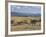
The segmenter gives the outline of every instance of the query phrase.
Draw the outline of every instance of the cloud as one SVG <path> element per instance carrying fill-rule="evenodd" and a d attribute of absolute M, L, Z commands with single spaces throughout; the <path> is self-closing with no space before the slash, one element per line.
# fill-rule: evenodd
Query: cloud
<path fill-rule="evenodd" d="M 10 11 L 15 12 L 26 13 L 33 13 L 38 14 L 36 13 L 41 13 L 41 7 L 39 6 L 18 6 L 14 5 L 14 7 L 12 4 L 12 10 Z"/>

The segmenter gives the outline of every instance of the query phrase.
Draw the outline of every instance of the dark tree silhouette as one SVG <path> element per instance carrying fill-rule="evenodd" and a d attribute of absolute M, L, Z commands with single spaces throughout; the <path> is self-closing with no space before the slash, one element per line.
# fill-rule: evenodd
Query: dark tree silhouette
<path fill-rule="evenodd" d="M 11 20 L 11 24 L 15 23 L 13 22 L 15 21 Z"/>
<path fill-rule="evenodd" d="M 31 23 L 35 25 L 37 21 L 38 20 L 31 20 Z"/>

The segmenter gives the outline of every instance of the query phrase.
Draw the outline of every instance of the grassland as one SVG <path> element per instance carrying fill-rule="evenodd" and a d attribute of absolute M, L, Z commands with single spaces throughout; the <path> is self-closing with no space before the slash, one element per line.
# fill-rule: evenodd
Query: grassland
<path fill-rule="evenodd" d="M 41 28 L 41 24 L 40 17 L 24 17 L 12 16 L 11 19 L 11 31 L 21 31 L 34 30 L 40 30 Z M 33 23 L 33 21 L 34 21 L 34 22 Z"/>

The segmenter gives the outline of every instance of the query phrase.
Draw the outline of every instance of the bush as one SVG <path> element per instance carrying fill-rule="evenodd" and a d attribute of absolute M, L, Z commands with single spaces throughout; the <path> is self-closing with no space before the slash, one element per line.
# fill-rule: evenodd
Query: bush
<path fill-rule="evenodd" d="M 15 21 L 11 20 L 11 24 L 15 23 L 13 22 Z"/>
<path fill-rule="evenodd" d="M 36 20 L 31 20 L 31 23 L 34 24 L 38 21 Z"/>
<path fill-rule="evenodd" d="M 25 20 L 22 22 L 28 24 L 27 20 Z"/>

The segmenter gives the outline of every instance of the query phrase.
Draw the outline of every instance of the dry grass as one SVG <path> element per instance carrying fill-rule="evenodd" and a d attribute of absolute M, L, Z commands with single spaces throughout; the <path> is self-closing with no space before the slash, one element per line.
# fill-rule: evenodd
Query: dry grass
<path fill-rule="evenodd" d="M 41 18 L 39 17 L 21 17 L 13 16 L 12 15 L 11 20 L 15 21 L 14 22 L 11 27 L 11 31 L 18 31 L 29 30 L 40 30 L 41 28 L 41 22 L 37 22 L 34 26 L 34 23 L 32 26 L 31 21 L 33 19 L 39 20 Z M 25 19 L 27 23 L 28 24 L 25 23 L 20 24 L 22 25 L 16 23 L 19 22 L 24 22 Z M 37 24 L 38 24 L 38 25 L 37 26 Z M 39 24 L 40 24 L 40 25 L 39 26 Z"/>

